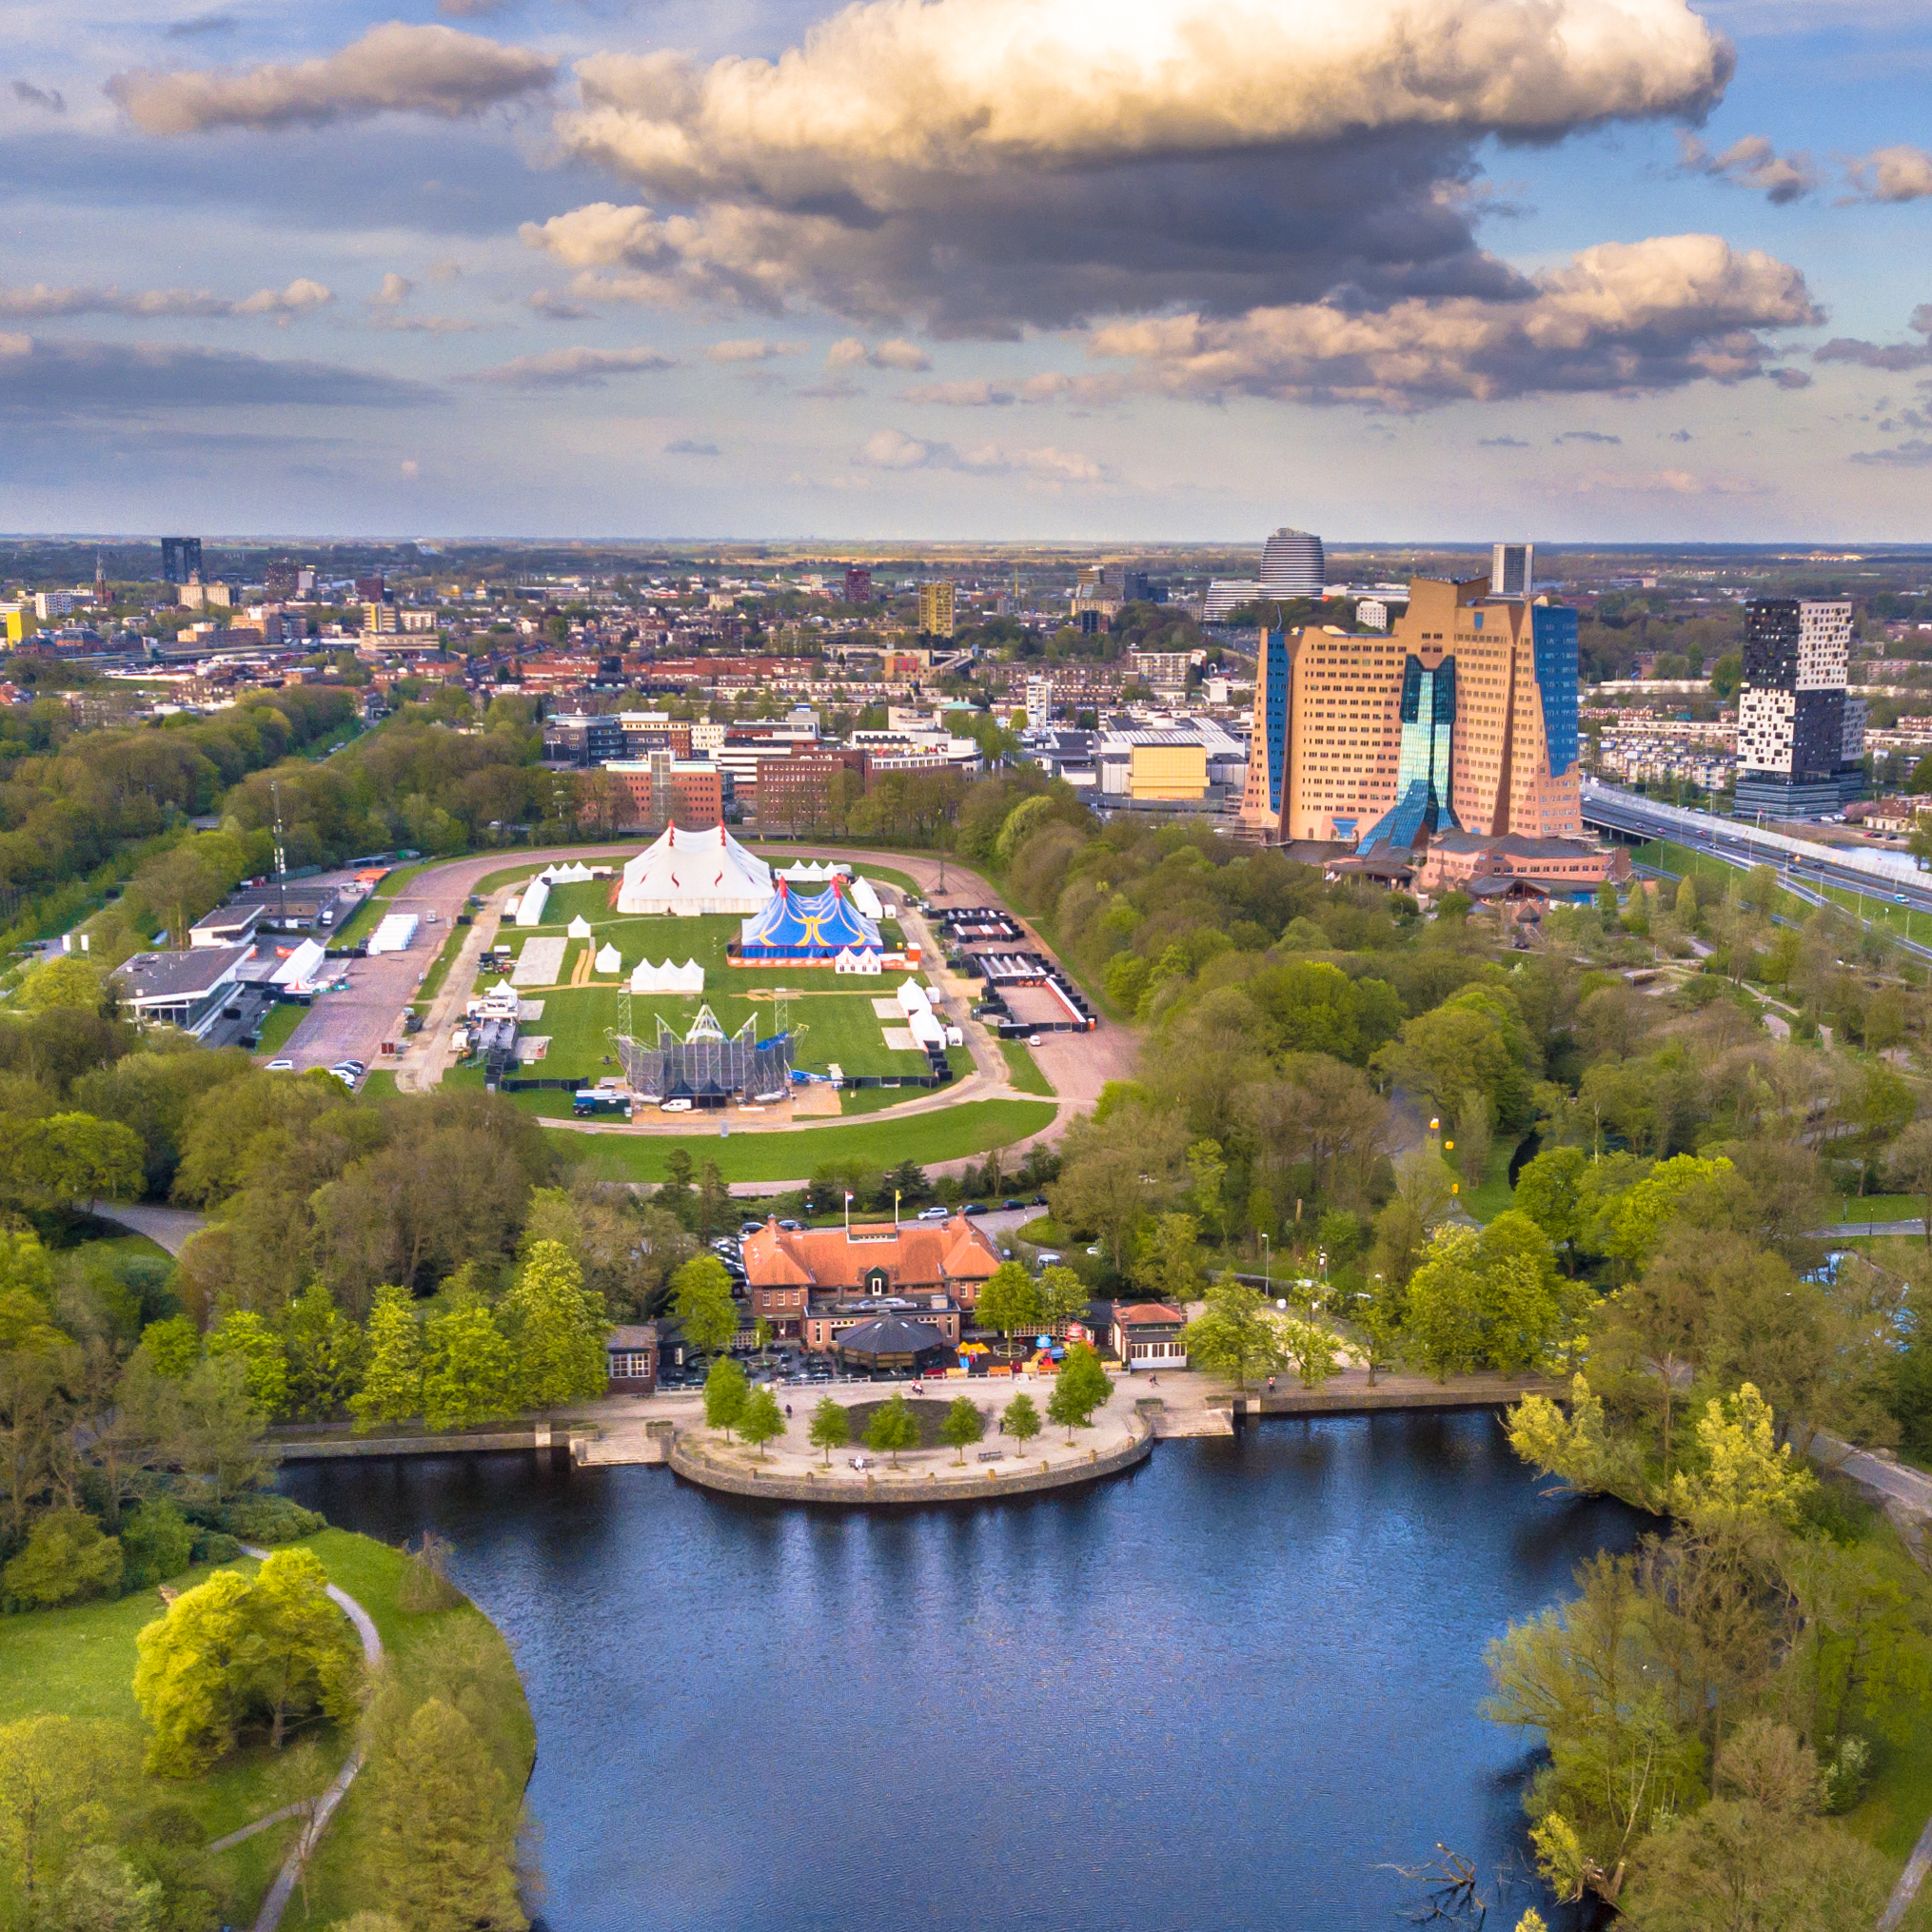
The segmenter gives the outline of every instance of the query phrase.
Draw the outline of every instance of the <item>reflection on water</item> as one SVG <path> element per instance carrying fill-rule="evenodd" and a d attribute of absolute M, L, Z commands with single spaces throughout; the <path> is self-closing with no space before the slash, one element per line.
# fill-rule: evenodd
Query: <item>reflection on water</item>
<path fill-rule="evenodd" d="M 1439 1840 L 1492 1869 L 1519 1865 L 1526 1739 L 1479 1719 L 1487 1639 L 1563 1593 L 1582 1557 L 1634 1541 L 1637 1522 L 1619 1506 L 1544 1499 L 1488 1414 L 1268 1421 L 1231 1440 L 1166 1443 L 1134 1474 L 1068 1497 L 873 1516 L 715 1498 L 653 1469 L 572 1469 L 534 1455 L 306 1465 L 284 1471 L 284 1488 L 342 1525 L 395 1541 L 433 1526 L 457 1545 L 453 1572 L 511 1640 L 540 1734 L 530 1804 L 542 1827 L 543 1919 L 557 1932 L 1052 1928 L 1052 1932 L 1330 1932 L 1397 1927 L 1417 1888 L 1385 1867 L 1424 1863 Z M 1509 1895 L 1508 1925 L 1538 1892 L 1520 1877 Z"/>

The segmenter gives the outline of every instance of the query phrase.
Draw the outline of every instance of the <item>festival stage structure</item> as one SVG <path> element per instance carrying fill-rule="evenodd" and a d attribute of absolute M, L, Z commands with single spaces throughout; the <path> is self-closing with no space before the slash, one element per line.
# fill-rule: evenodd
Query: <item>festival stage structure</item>
<path fill-rule="evenodd" d="M 775 895 L 770 867 L 729 836 L 723 825 L 702 832 L 684 831 L 672 824 L 651 846 L 625 864 L 614 906 L 618 914 L 650 916 L 757 915 L 764 910 Z"/>
<path fill-rule="evenodd" d="M 648 1045 L 620 1032 L 613 1040 L 631 1093 L 644 1100 L 688 1099 L 698 1106 L 722 1106 L 731 1101 L 764 1103 L 783 1097 L 790 1089 L 795 1035 L 783 1029 L 771 1038 L 757 1038 L 757 1017 L 748 1018 L 736 1035 L 726 1035 L 707 1005 L 701 1006 L 689 1033 L 681 1040 L 660 1015 L 655 1043 Z"/>
<path fill-rule="evenodd" d="M 784 878 L 779 878 L 773 898 L 758 917 L 744 920 L 739 941 L 730 954 L 734 965 L 746 966 L 778 963 L 834 966 L 842 953 L 884 952 L 878 926 L 859 913 L 847 895 L 851 889 L 843 879 L 834 877 L 823 892 L 809 898 L 794 893 Z"/>

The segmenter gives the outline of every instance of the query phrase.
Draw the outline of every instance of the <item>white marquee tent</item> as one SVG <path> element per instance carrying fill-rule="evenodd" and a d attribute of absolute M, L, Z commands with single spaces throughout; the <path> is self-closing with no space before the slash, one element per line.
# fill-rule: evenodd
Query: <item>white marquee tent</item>
<path fill-rule="evenodd" d="M 606 942 L 597 955 L 594 964 L 597 972 L 602 975 L 616 974 L 621 970 L 621 955 L 614 944 Z"/>
<path fill-rule="evenodd" d="M 595 876 L 589 867 L 581 863 L 548 866 L 538 876 L 551 883 L 580 883 L 591 880 Z"/>
<path fill-rule="evenodd" d="M 659 965 L 644 958 L 631 973 L 628 989 L 634 994 L 651 993 L 702 994 L 705 983 L 704 970 L 693 959 L 689 959 L 680 967 L 667 959 Z"/>
<path fill-rule="evenodd" d="M 573 939 L 586 939 L 592 936 L 592 929 L 587 919 L 580 916 L 571 920 L 567 929 L 567 936 Z"/>
<path fill-rule="evenodd" d="M 516 913 L 516 922 L 519 927 L 535 927 L 541 923 L 549 890 L 548 882 L 540 877 L 531 880 L 523 892 Z"/>
<path fill-rule="evenodd" d="M 684 832 L 673 824 L 657 840 L 625 865 L 615 910 L 621 914 L 656 916 L 755 915 L 774 897 L 771 868 L 733 838 L 722 825 L 701 832 Z"/>
<path fill-rule="evenodd" d="M 869 947 L 857 951 L 849 947 L 841 951 L 835 961 L 835 973 L 877 976 L 883 971 L 880 955 Z"/>

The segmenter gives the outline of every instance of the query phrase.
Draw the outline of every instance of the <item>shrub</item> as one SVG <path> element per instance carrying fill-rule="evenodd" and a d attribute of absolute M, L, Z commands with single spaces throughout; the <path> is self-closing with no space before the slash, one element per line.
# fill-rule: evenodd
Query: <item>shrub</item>
<path fill-rule="evenodd" d="M 120 1536 L 124 1560 L 124 1587 L 129 1591 L 150 1587 L 177 1576 L 189 1567 L 196 1539 L 193 1532 L 171 1502 L 156 1498 L 127 1513 Z"/>
<path fill-rule="evenodd" d="M 325 1517 L 277 1494 L 254 1494 L 236 1497 L 223 1504 L 202 1503 L 186 1505 L 186 1513 L 191 1522 L 212 1529 L 222 1530 L 246 1544 L 270 1545 L 291 1542 L 315 1533 L 327 1527 Z"/>
<path fill-rule="evenodd" d="M 3 1590 L 8 1601 L 25 1607 L 47 1607 L 97 1596 L 118 1594 L 125 1564 L 119 1540 L 107 1536 L 93 1517 L 75 1508 L 51 1510 L 35 1523 L 25 1549 L 5 1567 Z"/>
<path fill-rule="evenodd" d="M 191 1551 L 191 1563 L 200 1566 L 215 1566 L 234 1562 L 242 1553 L 240 1541 L 223 1530 L 202 1529 L 195 1534 Z"/>

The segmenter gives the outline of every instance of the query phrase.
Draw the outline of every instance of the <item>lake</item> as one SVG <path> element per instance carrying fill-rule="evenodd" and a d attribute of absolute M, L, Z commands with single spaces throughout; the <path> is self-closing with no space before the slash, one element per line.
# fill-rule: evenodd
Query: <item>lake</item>
<path fill-rule="evenodd" d="M 1438 1843 L 1513 1881 L 1491 1931 L 1545 1899 L 1526 1866 L 1519 1794 L 1532 1741 L 1480 1719 L 1486 1641 L 1565 1594 L 1580 1560 L 1634 1544 L 1642 1521 L 1617 1503 L 1547 1498 L 1510 1452 L 1491 1413 L 1262 1421 L 1232 1440 L 1166 1442 L 1133 1474 L 1063 1497 L 872 1515 L 712 1497 L 656 1469 L 575 1469 L 536 1454 L 324 1463 L 286 1469 L 281 1487 L 342 1526 L 395 1542 L 433 1527 L 457 1546 L 451 1573 L 508 1636 L 526 1685 L 540 1743 L 529 1804 L 542 1827 L 542 1921 L 556 1932 L 1395 1932 L 1424 1888 L 1387 1867 L 1426 1863 Z"/>

